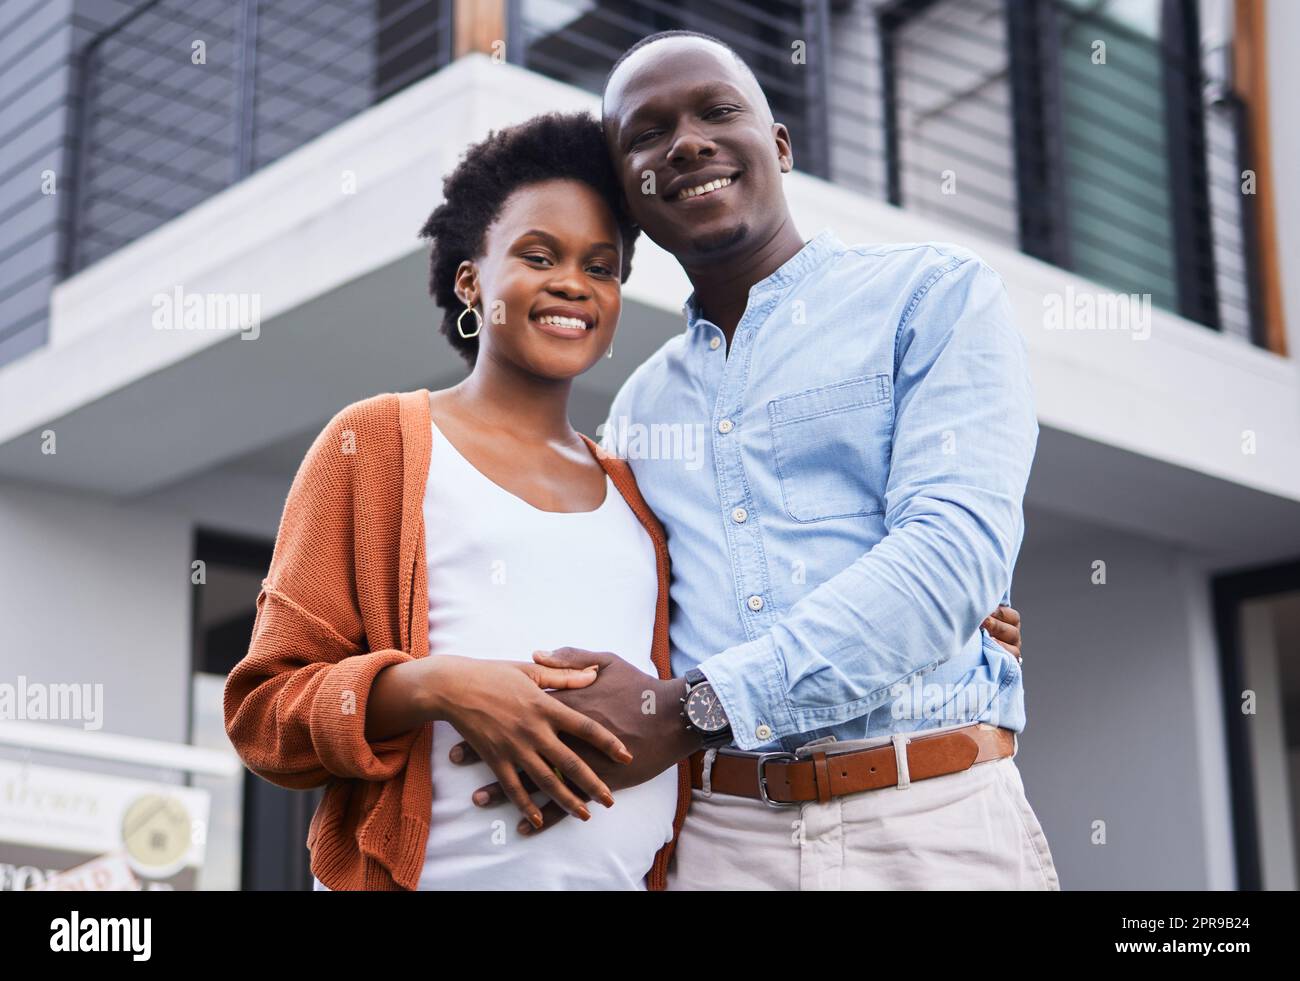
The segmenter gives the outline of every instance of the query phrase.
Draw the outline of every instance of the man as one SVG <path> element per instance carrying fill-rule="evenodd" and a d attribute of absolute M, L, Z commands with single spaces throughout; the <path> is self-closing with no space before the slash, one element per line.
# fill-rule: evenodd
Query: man
<path fill-rule="evenodd" d="M 633 216 L 648 236 L 680 261 L 695 288 L 684 306 L 688 326 L 635 371 L 616 396 L 603 432 L 604 448 L 628 459 L 644 497 L 667 531 L 672 562 L 671 657 L 685 703 L 645 713 L 638 671 L 603 672 L 589 688 L 554 693 L 572 708 L 612 721 L 621 735 L 662 736 L 655 774 L 679 762 L 682 726 L 692 729 L 693 798 L 667 888 L 1060 888 L 1047 842 L 1027 800 L 1013 758 L 1025 719 L 1019 660 L 980 628 L 996 601 L 1008 602 L 1011 573 L 1023 534 L 1022 498 L 1038 436 L 1025 352 L 1000 277 L 971 252 L 949 245 L 846 246 L 828 229 L 806 242 L 791 220 L 780 177 L 795 164 L 788 130 L 774 121 L 761 87 L 735 51 L 708 35 L 664 31 L 629 49 L 607 77 L 601 114 L 607 141 Z M 629 433 L 699 433 L 701 460 L 635 451 Z M 615 655 L 564 648 L 546 663 L 568 666 L 611 663 Z M 619 766 L 573 744 L 601 777 L 617 788 Z M 553 803 L 543 810 L 548 824 L 565 816 Z"/>

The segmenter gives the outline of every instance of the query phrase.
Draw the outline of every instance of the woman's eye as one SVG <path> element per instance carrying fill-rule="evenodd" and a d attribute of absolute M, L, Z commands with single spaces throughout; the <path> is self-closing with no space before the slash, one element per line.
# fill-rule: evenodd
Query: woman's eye
<path fill-rule="evenodd" d="M 615 274 L 613 269 L 603 264 L 599 264 L 588 268 L 593 268 L 605 275 L 613 275 Z M 521 256 L 525 259 L 545 261 L 549 261 L 548 257 L 537 254 L 528 254 Z"/>

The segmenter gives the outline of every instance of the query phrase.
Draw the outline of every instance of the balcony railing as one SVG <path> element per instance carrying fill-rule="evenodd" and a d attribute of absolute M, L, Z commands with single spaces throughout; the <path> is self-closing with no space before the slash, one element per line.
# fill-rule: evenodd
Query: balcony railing
<path fill-rule="evenodd" d="M 703 6 L 674 0 L 510 0 L 509 58 L 523 66 L 595 91 L 621 52 L 646 34 L 684 27 L 725 40 L 747 60 L 769 97 L 775 118 L 791 131 L 796 167 L 1076 271 L 1117 292 L 1151 294 L 1152 302 L 1209 326 L 1262 342 L 1250 246 L 1253 196 L 1242 193 L 1246 118 L 1229 85 L 1203 70 L 1195 3 L 1184 0 L 1147 0 L 1124 4 L 1114 17 L 1099 0 L 787 0 L 761 3 L 721 0 Z"/>
<path fill-rule="evenodd" d="M 503 26 L 508 60 L 595 92 L 618 55 L 640 38 L 663 29 L 688 28 L 719 36 L 743 55 L 767 93 L 775 118 L 788 126 L 798 168 L 1081 273 L 1116 292 L 1150 294 L 1153 302 L 1206 325 L 1261 342 L 1251 195 L 1242 193 L 1242 173 L 1249 170 L 1244 109 L 1227 82 L 1203 66 L 1196 4 L 1182 0 L 1135 0 L 1108 14 L 1105 0 L 720 0 L 703 6 L 678 0 L 506 0 Z M 452 60 L 453 0 L 147 0 L 134 14 L 98 35 L 80 54 L 74 135 L 76 174 L 62 265 L 64 274 L 77 271 Z"/>
<path fill-rule="evenodd" d="M 452 51 L 452 0 L 152 0 L 90 41 L 77 60 L 78 108 L 74 130 L 75 188 L 62 263 L 65 274 L 80 270 L 406 86 L 448 64 Z"/>

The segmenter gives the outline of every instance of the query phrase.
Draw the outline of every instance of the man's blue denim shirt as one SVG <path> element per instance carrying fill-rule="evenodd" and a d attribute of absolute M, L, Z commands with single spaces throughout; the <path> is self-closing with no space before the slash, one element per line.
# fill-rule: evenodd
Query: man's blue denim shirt
<path fill-rule="evenodd" d="M 689 324 L 640 366 L 620 389 L 600 434 L 604 450 L 627 459 L 648 504 L 665 526 L 671 559 L 671 665 L 676 677 L 698 665 L 713 684 L 741 750 L 792 750 L 817 738 L 858 739 L 979 719 L 1022 732 L 1025 720 L 1021 667 L 979 625 L 1010 593 L 1012 572 L 1023 536 L 1023 497 L 1038 436 L 1026 352 L 1001 277 L 969 250 L 945 244 L 846 245 L 828 228 L 752 289 L 729 352 L 720 328 L 702 316 L 693 292 L 683 306 Z"/>

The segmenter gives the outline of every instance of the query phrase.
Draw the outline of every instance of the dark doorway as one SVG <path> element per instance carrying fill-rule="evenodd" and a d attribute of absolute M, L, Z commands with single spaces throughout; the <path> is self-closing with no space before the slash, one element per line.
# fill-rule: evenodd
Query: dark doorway
<path fill-rule="evenodd" d="M 247 652 L 256 615 L 256 602 L 262 580 L 270 566 L 274 542 L 204 529 L 196 529 L 193 552 L 194 562 L 201 562 L 201 582 L 194 582 L 191 706 L 191 742 L 195 741 L 195 718 L 220 713 L 220 705 L 212 704 L 231 669 Z M 294 791 L 279 787 L 245 770 L 242 783 L 242 800 L 229 806 L 237 808 L 239 827 L 238 889 L 247 890 L 311 890 L 310 852 L 306 848 L 307 830 L 324 790 Z"/>
<path fill-rule="evenodd" d="M 1300 876 L 1300 561 L 1219 575 L 1213 582 L 1216 627 L 1222 667 L 1239 890 L 1295 889 Z"/>

